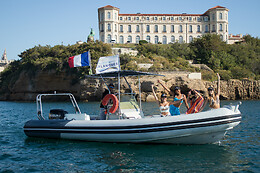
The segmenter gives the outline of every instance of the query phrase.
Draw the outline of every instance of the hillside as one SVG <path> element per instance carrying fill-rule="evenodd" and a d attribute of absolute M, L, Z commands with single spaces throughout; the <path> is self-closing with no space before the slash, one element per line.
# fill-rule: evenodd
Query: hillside
<path fill-rule="evenodd" d="M 216 72 L 220 73 L 221 78 L 227 81 L 231 79 L 245 79 L 253 84 L 247 85 L 246 91 L 252 88 L 252 92 L 246 92 L 249 94 L 234 94 L 238 96 L 223 96 L 223 98 L 234 99 L 244 98 L 245 99 L 259 99 L 258 92 L 256 97 L 254 93 L 259 90 L 259 82 L 254 83 L 254 80 L 259 80 L 260 62 L 260 39 L 249 36 L 244 37 L 245 42 L 238 45 L 228 45 L 220 41 L 220 38 L 216 35 L 206 35 L 199 39 L 195 39 L 193 43 L 189 44 L 181 44 L 177 43 L 165 45 L 160 44 L 156 45 L 152 44 L 148 44 L 130 45 L 139 51 L 138 55 L 134 57 L 127 55 L 120 55 L 121 67 L 122 70 L 144 70 L 156 72 L 201 71 L 204 80 L 213 81 L 216 79 L 216 73 L 202 70 L 190 66 L 187 60 L 192 60 L 198 63 L 206 64 Z M 59 92 L 73 92 L 80 98 L 87 100 L 97 97 L 88 93 L 89 97 L 82 96 L 84 91 L 80 88 L 85 88 L 84 83 L 88 83 L 84 80 L 89 71 L 89 67 L 69 68 L 67 60 L 71 56 L 77 55 L 90 50 L 93 68 L 94 69 L 99 57 L 111 55 L 111 45 L 96 41 L 97 42 L 86 43 L 79 45 L 78 44 L 65 46 L 59 45 L 53 47 L 49 46 L 36 46 L 23 52 L 19 55 L 20 59 L 13 62 L 1 73 L 0 90 L 1 95 L 0 99 L 5 100 L 22 100 L 25 95 L 28 100 L 34 100 L 36 94 L 42 92 L 51 92 L 55 90 Z M 151 63 L 154 65 L 147 69 L 139 69 L 137 63 Z M 244 87 L 243 81 L 237 88 Z M 239 93 L 238 89 L 235 93 Z"/>

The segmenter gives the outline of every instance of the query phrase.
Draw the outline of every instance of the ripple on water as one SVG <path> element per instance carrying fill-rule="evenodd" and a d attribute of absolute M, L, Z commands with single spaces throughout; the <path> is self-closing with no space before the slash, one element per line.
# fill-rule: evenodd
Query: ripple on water
<path fill-rule="evenodd" d="M 13 155 L 6 153 L 4 153 L 0 155 L 0 160 L 4 160 L 9 158 Z"/>
<path fill-rule="evenodd" d="M 26 121 L 32 119 L 36 119 L 35 114 L 35 103 L 0 102 L 0 115 L 1 119 L 0 124 L 0 144 L 1 148 L 0 153 L 0 172 L 260 172 L 259 165 L 259 124 L 260 120 L 258 107 L 260 102 L 250 101 L 245 101 L 241 106 L 241 111 L 243 114 L 243 120 L 237 127 L 227 133 L 226 137 L 219 144 L 209 145 L 162 145 L 134 144 L 124 144 L 102 143 L 36 138 L 27 138 L 23 131 L 23 126 Z M 148 114 L 159 110 L 157 103 L 144 103 L 144 111 Z M 99 107 L 99 103 L 79 103 L 85 110 L 91 110 L 93 106 Z M 231 102 L 222 102 L 222 104 L 227 104 Z M 48 106 L 53 105 L 53 103 L 46 105 Z M 62 102 L 55 105 L 62 105 Z"/>

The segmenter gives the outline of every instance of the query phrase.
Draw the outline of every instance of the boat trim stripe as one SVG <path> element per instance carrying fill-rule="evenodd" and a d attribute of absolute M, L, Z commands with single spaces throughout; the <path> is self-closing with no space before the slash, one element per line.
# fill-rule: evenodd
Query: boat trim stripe
<path fill-rule="evenodd" d="M 215 122 L 201 124 L 183 125 L 183 126 L 167 127 L 161 128 L 145 129 L 124 130 L 118 131 L 105 130 L 101 131 L 88 131 L 88 129 L 81 130 L 67 129 L 36 129 L 32 128 L 24 129 L 25 132 L 44 133 L 44 132 L 51 133 L 81 133 L 102 134 L 115 134 L 134 133 L 142 133 L 157 132 L 162 131 L 179 130 L 186 129 L 197 128 L 206 127 L 215 126 L 233 123 L 238 122 L 240 122 L 241 118 L 241 117 L 237 119 L 223 121 Z"/>
<path fill-rule="evenodd" d="M 122 126 L 79 126 L 44 126 L 46 125 L 38 126 L 25 126 L 24 129 L 28 128 L 32 129 L 33 128 L 41 128 L 60 129 L 127 129 L 146 128 L 159 127 L 168 126 L 179 125 L 195 123 L 205 123 L 209 121 L 214 121 L 227 119 L 234 118 L 241 118 L 241 115 L 239 114 L 235 114 L 233 115 L 229 115 L 218 117 L 207 118 L 201 119 L 192 120 L 184 121 L 173 122 L 165 123 L 150 124 L 140 125 Z M 36 121 L 38 121 L 37 119 Z"/>

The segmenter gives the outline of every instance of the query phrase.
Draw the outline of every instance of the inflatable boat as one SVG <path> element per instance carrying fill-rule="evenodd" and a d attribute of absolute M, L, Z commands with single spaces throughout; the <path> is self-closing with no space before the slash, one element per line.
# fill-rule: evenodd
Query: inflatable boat
<path fill-rule="evenodd" d="M 36 99 L 37 105 L 37 112 L 38 120 L 30 120 L 25 123 L 24 128 L 25 134 L 29 137 L 34 137 L 57 138 L 88 141 L 107 142 L 130 143 L 156 143 L 179 144 L 202 144 L 215 143 L 220 141 L 228 131 L 232 129 L 240 123 L 241 119 L 241 114 L 238 108 L 240 103 L 233 105 L 228 105 L 218 109 L 214 109 L 194 114 L 183 114 L 176 116 L 159 117 L 161 115 L 155 115 L 145 116 L 142 110 L 141 99 L 139 99 L 139 104 L 136 98 L 136 94 L 132 92 L 130 87 L 131 93 L 122 93 L 118 92 L 118 105 L 115 112 L 114 102 L 112 107 L 107 108 L 108 114 L 106 120 L 99 120 L 98 115 L 91 115 L 91 113 L 82 113 L 73 95 L 68 93 L 39 94 Z M 42 98 L 47 96 L 68 96 L 70 99 L 75 111 L 74 113 L 68 113 L 67 111 L 59 109 L 53 109 L 49 111 L 49 116 L 46 118 L 42 111 Z M 139 93 L 140 91 L 140 75 L 157 75 L 149 73 L 132 71 L 121 71 L 103 74 L 102 74 L 101 78 L 122 77 L 126 80 L 126 76 L 138 76 L 139 86 Z M 118 82 L 118 91 L 120 91 L 120 82 Z M 89 77 L 98 77 L 98 75 L 93 75 Z M 108 99 L 115 99 L 115 97 L 108 97 Z M 103 104 L 107 104 L 106 100 Z"/>

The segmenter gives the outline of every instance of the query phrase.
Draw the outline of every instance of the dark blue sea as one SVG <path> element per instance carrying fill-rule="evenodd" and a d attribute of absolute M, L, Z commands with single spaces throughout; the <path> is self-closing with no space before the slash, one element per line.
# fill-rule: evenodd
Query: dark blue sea
<path fill-rule="evenodd" d="M 228 172 L 260 172 L 260 101 L 244 101 L 240 108 L 243 118 L 241 123 L 232 130 L 228 132 L 224 139 L 219 144 L 195 145 L 133 144 L 101 143 L 51 139 L 33 138 L 27 138 L 23 131 L 23 126 L 25 122 L 31 119 L 37 119 L 36 114 L 36 103 L 14 102 L 2 102 L 0 104 L 0 172 L 20 172 L 63 172 L 67 173 L 82 172 L 163 172 L 167 173 L 176 172 Z M 82 112 L 89 112 L 98 113 L 99 103 L 79 103 Z M 45 103 L 44 110 L 52 108 L 63 108 L 67 110 L 72 110 L 68 103 Z M 143 103 L 143 106 L 145 114 L 152 114 L 158 111 L 158 106 L 154 103 Z M 222 101 L 222 105 L 233 103 L 235 101 Z"/>

